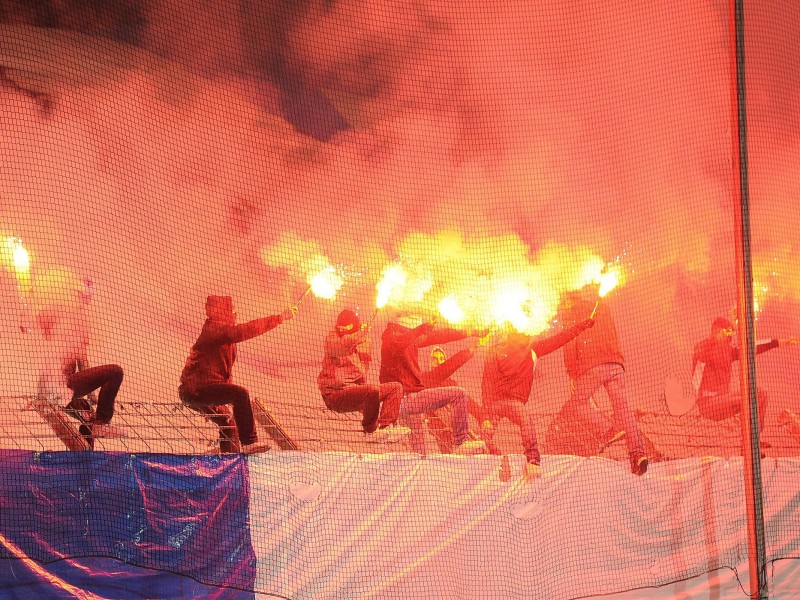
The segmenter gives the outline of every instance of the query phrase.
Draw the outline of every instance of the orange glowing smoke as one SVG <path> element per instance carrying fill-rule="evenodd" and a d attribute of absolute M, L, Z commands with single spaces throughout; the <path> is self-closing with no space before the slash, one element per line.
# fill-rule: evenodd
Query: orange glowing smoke
<path fill-rule="evenodd" d="M 758 313 L 763 311 L 770 301 L 787 301 L 800 302 L 800 257 L 794 249 L 787 246 L 770 252 L 754 256 L 752 264 L 753 278 L 753 293 L 754 311 Z"/>
<path fill-rule="evenodd" d="M 315 296 L 331 300 L 335 299 L 337 293 L 344 283 L 344 278 L 330 262 L 328 258 L 322 253 L 321 246 L 315 241 L 302 239 L 292 231 L 286 231 L 281 233 L 276 243 L 262 248 L 260 252 L 261 259 L 269 266 L 283 268 L 287 270 L 291 277 L 306 282 Z"/>
<path fill-rule="evenodd" d="M 449 323 L 483 328 L 507 325 L 519 331 L 533 335 L 547 328 L 555 315 L 562 293 L 593 283 L 601 284 L 604 294 L 624 280 L 619 265 L 611 267 L 589 248 L 549 244 L 532 256 L 529 247 L 516 235 L 485 237 L 465 241 L 459 232 L 448 231 L 434 234 L 412 233 L 395 249 L 401 259 L 385 266 L 377 286 L 376 307 L 380 309 L 387 305 L 429 313 L 436 311 Z"/>
<path fill-rule="evenodd" d="M 466 315 L 462 308 L 460 307 L 457 299 L 453 296 L 447 296 L 439 302 L 438 307 L 439 312 L 445 320 L 456 325 L 461 323 L 465 320 Z"/>

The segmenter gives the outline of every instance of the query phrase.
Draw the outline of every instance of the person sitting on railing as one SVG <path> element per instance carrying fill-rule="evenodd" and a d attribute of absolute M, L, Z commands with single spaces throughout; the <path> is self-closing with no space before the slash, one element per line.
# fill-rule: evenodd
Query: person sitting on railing
<path fill-rule="evenodd" d="M 324 356 L 322 368 L 317 380 L 319 390 L 328 409 L 339 413 L 362 412 L 362 430 L 376 441 L 395 442 L 410 434 L 410 429 L 396 425 L 403 395 L 403 386 L 397 382 L 389 382 L 373 385 L 367 383 L 366 376 L 371 361 L 369 327 L 361 322 L 354 310 L 345 309 L 338 316 L 334 327 L 327 335 L 324 342 Z"/>
<path fill-rule="evenodd" d="M 111 364 L 89 367 L 88 359 L 89 329 L 85 311 L 86 306 L 91 299 L 91 284 L 87 281 L 86 289 L 78 290 L 78 307 L 57 306 L 41 310 L 37 316 L 37 323 L 45 341 L 45 354 L 39 378 L 37 399 L 48 400 L 59 394 L 65 388 L 71 392 L 71 400 L 65 409 L 66 413 L 82 422 L 78 430 L 93 450 L 96 437 L 120 437 L 124 435 L 124 431 L 109 424 L 114 414 L 115 400 L 123 380 L 123 370 L 118 364 Z M 96 413 L 84 397 L 99 389 Z"/>
<path fill-rule="evenodd" d="M 740 413 L 742 404 L 742 396 L 739 391 L 731 392 L 730 387 L 732 375 L 732 364 L 740 358 L 740 349 L 732 344 L 733 326 L 730 320 L 719 316 L 712 323 L 710 336 L 697 344 L 694 348 L 692 370 L 692 383 L 697 395 L 697 405 L 701 415 L 706 418 L 717 421 L 724 420 Z M 783 345 L 793 345 L 797 343 L 796 338 L 785 340 L 772 339 L 756 343 L 756 355 Z M 768 403 L 767 393 L 758 388 L 757 395 L 759 423 L 762 428 Z M 762 442 L 762 446 L 768 446 L 767 442 Z"/>
<path fill-rule="evenodd" d="M 477 341 L 472 345 L 448 357 L 443 348 L 436 346 L 431 350 L 430 359 L 430 369 L 422 374 L 423 383 L 428 387 L 461 387 L 452 375 L 475 356 Z M 427 423 L 428 429 L 435 439 L 441 453 L 451 453 L 453 445 L 453 433 L 443 414 L 444 410 L 439 410 L 426 413 L 423 417 Z M 484 419 L 481 405 L 471 396 L 467 395 L 468 414 L 472 416 L 480 426 Z M 472 439 L 483 439 L 490 454 L 501 454 L 499 448 L 488 439 L 469 431 L 468 436 Z"/>
<path fill-rule="evenodd" d="M 180 378 L 179 395 L 181 402 L 188 407 L 209 417 L 219 428 L 220 451 L 224 453 L 239 452 L 239 441 L 244 454 L 262 453 L 270 449 L 269 443 L 258 441 L 248 389 L 232 383 L 232 370 L 236 357 L 236 343 L 251 339 L 263 334 L 295 316 L 298 307 L 289 307 L 280 314 L 257 319 L 241 324 L 237 324 L 231 296 L 211 296 L 207 298 L 205 306 L 207 317 L 200 334 L 190 351 Z M 233 406 L 233 423 L 227 408 L 228 403 Z"/>
<path fill-rule="evenodd" d="M 422 316 L 410 312 L 400 312 L 387 325 L 382 335 L 380 383 L 397 382 L 402 384 L 405 394 L 400 406 L 400 415 L 410 417 L 412 445 L 415 451 L 422 453 L 426 452 L 421 416 L 449 404 L 452 408 L 451 423 L 454 440 L 453 452 L 457 454 L 474 454 L 484 452 L 486 447 L 483 441 L 468 439 L 467 393 L 462 387 L 428 387 L 424 382 L 424 375 L 419 366 L 418 352 L 420 348 L 471 337 L 479 337 L 486 333 L 468 332 L 446 328 L 436 328 L 434 321 L 422 322 Z"/>

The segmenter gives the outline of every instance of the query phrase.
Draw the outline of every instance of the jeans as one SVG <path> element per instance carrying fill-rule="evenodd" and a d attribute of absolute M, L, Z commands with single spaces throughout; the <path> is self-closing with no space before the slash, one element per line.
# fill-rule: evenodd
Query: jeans
<path fill-rule="evenodd" d="M 707 394 L 700 394 L 697 400 L 697 403 L 700 414 L 705 418 L 716 421 L 724 420 L 734 416 L 741 412 L 742 404 L 742 396 L 740 392 L 729 392 L 722 394 L 715 395 Z M 766 413 L 768 400 L 766 392 L 758 388 L 757 392 L 758 414 L 759 426 L 763 429 L 764 420 Z"/>
<path fill-rule="evenodd" d="M 248 391 L 240 386 L 228 383 L 214 383 L 197 387 L 196 393 L 190 393 L 184 390 L 179 390 L 181 401 L 190 408 L 208 416 L 219 427 L 220 447 L 221 452 L 237 452 L 236 433 L 242 444 L 251 444 L 257 441 L 253 412 Z M 232 405 L 235 424 L 231 423 L 230 414 L 225 405 Z"/>
<path fill-rule="evenodd" d="M 492 424 L 493 428 L 483 431 L 483 437 L 490 449 L 493 445 L 494 428 L 499 421 L 505 417 L 520 428 L 524 451 L 528 461 L 539 465 L 541 457 L 538 446 L 534 416 L 528 405 L 516 400 L 502 400 L 493 402 L 488 406 L 484 407 L 485 416 Z"/>
<path fill-rule="evenodd" d="M 575 390 L 561 411 L 571 414 L 600 441 L 615 424 L 590 405 L 590 399 L 601 386 L 605 387 L 612 406 L 615 423 L 625 431 L 628 450 L 630 454 L 644 454 L 643 440 L 634 415 L 627 402 L 625 384 L 625 374 L 624 367 L 617 363 L 604 363 L 586 371 L 575 380 Z"/>
<path fill-rule="evenodd" d="M 95 421 L 99 423 L 106 424 L 110 422 L 114 414 L 115 400 L 123 379 L 123 371 L 120 366 L 112 364 L 88 368 L 74 373 L 67 378 L 67 386 L 73 393 L 73 399 L 85 396 L 99 388 L 98 400 Z"/>
<path fill-rule="evenodd" d="M 326 394 L 323 398 L 327 408 L 335 412 L 344 413 L 359 411 L 363 414 L 362 427 L 365 433 L 372 433 L 379 427 L 385 427 L 396 422 L 399 414 L 400 406 L 403 396 L 403 389 L 401 384 L 397 382 L 390 382 L 378 385 L 354 385 Z"/>
<path fill-rule="evenodd" d="M 400 403 L 400 415 L 408 417 L 412 431 L 411 436 L 412 449 L 423 454 L 426 452 L 425 445 L 423 423 L 423 415 L 447 405 L 451 405 L 451 426 L 455 445 L 460 445 L 466 440 L 468 432 L 467 407 L 467 395 L 465 390 L 460 387 L 451 386 L 447 387 L 430 388 L 407 394 Z"/>
<path fill-rule="evenodd" d="M 452 452 L 453 446 L 453 435 L 449 424 L 444 421 L 450 420 L 449 411 L 446 409 L 432 412 L 425 414 L 424 418 L 427 422 L 427 430 L 435 438 L 440 452 L 444 453 L 448 453 Z M 468 414 L 472 416 L 480 426 L 486 417 L 484 417 L 484 412 L 480 404 L 469 395 L 467 399 Z M 485 442 L 490 453 L 497 454 L 501 453 L 493 443 L 490 437 L 488 440 L 485 436 L 480 436 Z"/>

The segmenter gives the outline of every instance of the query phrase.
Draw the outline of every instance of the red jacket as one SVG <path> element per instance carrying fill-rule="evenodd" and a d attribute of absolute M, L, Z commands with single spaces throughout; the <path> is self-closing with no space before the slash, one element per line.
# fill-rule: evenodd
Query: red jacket
<path fill-rule="evenodd" d="M 609 308 L 601 301 L 595 315 L 595 325 L 590 329 L 586 330 L 565 346 L 564 351 L 564 363 L 566 371 L 572 379 L 576 379 L 591 369 L 601 364 L 615 363 L 625 367 L 625 361 L 621 350 L 616 328 Z M 584 315 L 589 314 L 593 307 L 591 303 L 576 306 L 570 315 Z"/>
<path fill-rule="evenodd" d="M 708 394 L 718 395 L 728 393 L 732 374 L 732 363 L 740 358 L 739 348 L 733 346 L 729 340 L 721 340 L 711 337 L 698 343 L 695 348 L 693 358 L 692 373 L 700 361 L 705 364 L 701 381 L 698 391 L 699 395 Z M 755 353 L 759 354 L 771 349 L 778 347 L 779 343 L 777 339 L 773 339 L 767 342 L 757 344 Z"/>
<path fill-rule="evenodd" d="M 194 395 L 200 386 L 216 383 L 231 383 L 232 371 L 236 356 L 236 343 L 256 337 L 274 328 L 283 321 L 279 314 L 238 324 L 208 318 L 205 322 L 198 338 L 192 347 L 180 378 L 180 391 Z"/>
<path fill-rule="evenodd" d="M 490 347 L 484 366 L 482 382 L 482 401 L 485 406 L 498 401 L 516 401 L 527 403 L 532 387 L 535 364 L 533 354 L 540 358 L 557 350 L 572 340 L 590 326 L 591 322 L 587 320 L 557 334 L 547 338 L 532 341 L 528 336 L 516 333 L 508 336 L 499 343 Z"/>
<path fill-rule="evenodd" d="M 411 393 L 421 391 L 427 387 L 423 381 L 425 376 L 420 368 L 418 360 L 418 350 L 423 347 L 455 341 L 468 337 L 465 332 L 452 329 L 435 329 L 433 324 L 425 323 L 413 329 L 408 328 L 393 322 L 389 322 L 381 337 L 382 342 L 381 351 L 381 366 L 379 378 L 380 383 L 397 382 L 402 384 L 405 393 Z"/>
<path fill-rule="evenodd" d="M 363 329 L 348 335 L 340 336 L 334 328 L 326 337 L 324 344 L 325 354 L 321 371 L 318 376 L 317 381 L 319 389 L 323 397 L 332 392 L 356 385 L 362 385 L 366 383 L 366 374 L 371 360 L 370 351 L 369 330 Z"/>

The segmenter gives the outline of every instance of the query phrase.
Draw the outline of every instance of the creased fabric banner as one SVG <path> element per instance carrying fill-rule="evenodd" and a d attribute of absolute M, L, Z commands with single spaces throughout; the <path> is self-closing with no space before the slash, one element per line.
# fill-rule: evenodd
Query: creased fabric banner
<path fill-rule="evenodd" d="M 239 456 L 187 456 L 86 452 L 39 453 L 3 450 L 0 455 L 0 598 L 191 598 L 240 599 L 253 598 L 255 560 L 248 529 L 249 489 L 247 463 Z"/>
<path fill-rule="evenodd" d="M 741 458 L 705 458 L 655 463 L 643 478 L 630 475 L 627 464 L 597 457 L 545 456 L 542 478 L 526 482 L 521 476 L 525 457 L 420 456 L 408 453 L 361 455 L 345 453 L 272 452 L 254 457 L 145 455 L 93 452 L 40 453 L 5 451 L 0 456 L 0 598 L 280 598 L 303 599 L 385 598 L 611 598 L 619 600 L 697 598 L 728 600 L 748 598 L 747 547 Z M 764 459 L 762 465 L 770 599 L 800 598 L 800 486 L 800 459 Z"/>

